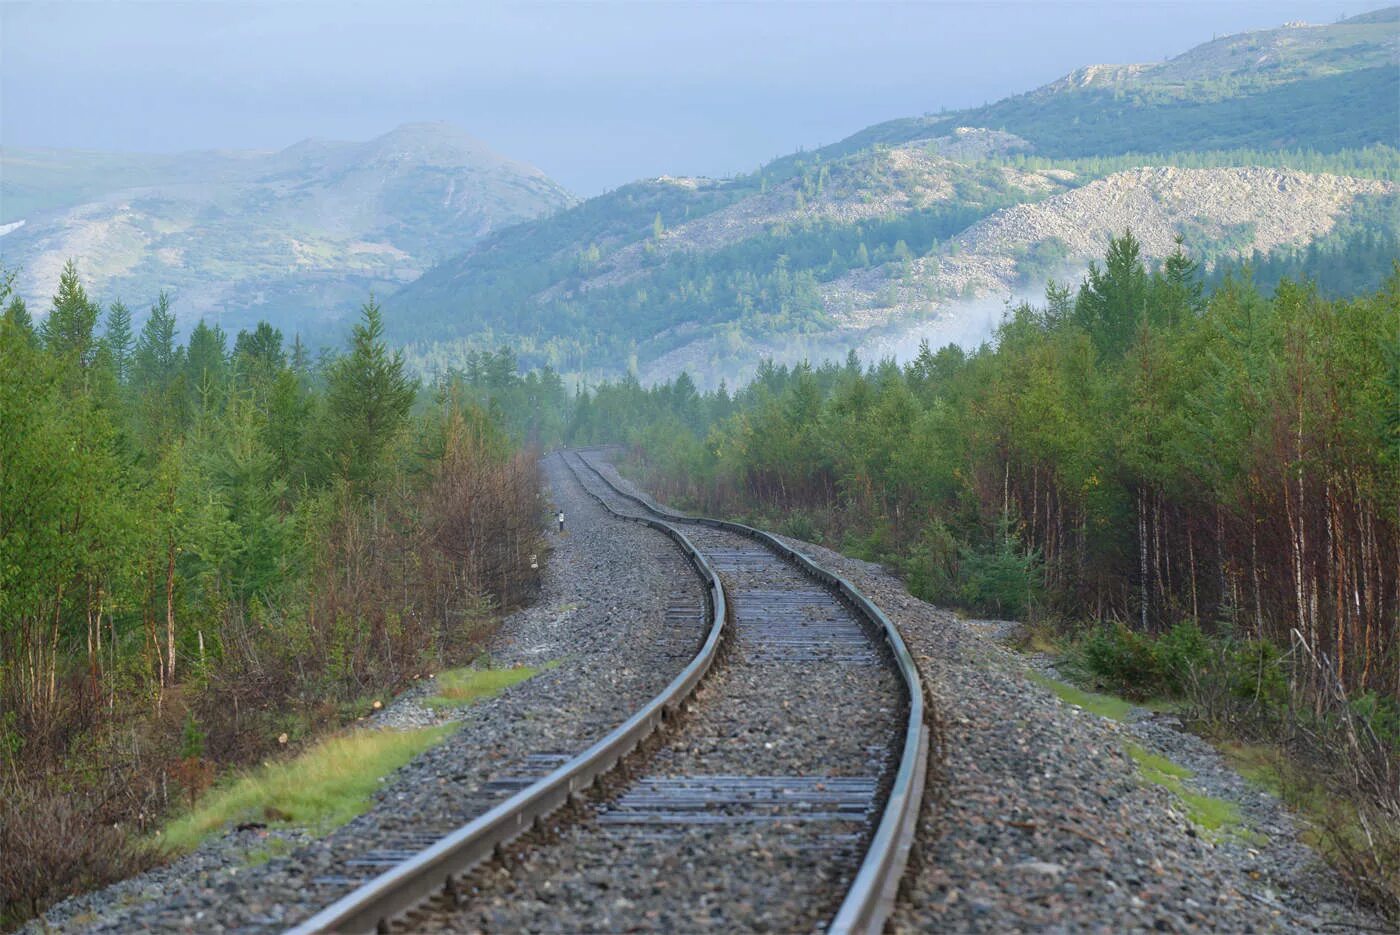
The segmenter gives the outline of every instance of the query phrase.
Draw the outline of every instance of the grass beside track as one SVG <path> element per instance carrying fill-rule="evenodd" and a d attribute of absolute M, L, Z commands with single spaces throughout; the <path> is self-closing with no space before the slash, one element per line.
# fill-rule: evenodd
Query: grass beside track
<path fill-rule="evenodd" d="M 1134 708 L 1133 704 L 1118 697 L 1085 691 L 1067 683 L 1056 680 L 1035 671 L 1030 671 L 1026 674 L 1035 683 L 1053 692 L 1063 701 L 1106 718 L 1120 721 L 1126 718 Z"/>
<path fill-rule="evenodd" d="M 1133 743 L 1126 743 L 1125 749 L 1135 762 L 1143 779 L 1168 789 L 1181 803 L 1190 821 L 1200 830 L 1213 837 L 1228 835 L 1257 843 L 1259 836 L 1248 829 L 1238 807 L 1229 801 L 1193 791 L 1184 783 L 1195 775 L 1192 770 Z M 1032 681 L 1050 690 L 1066 702 L 1105 718 L 1123 721 L 1135 707 L 1131 702 L 1116 696 L 1092 693 L 1032 671 L 1027 673 Z"/>
<path fill-rule="evenodd" d="M 204 839 L 232 822 L 254 822 L 308 827 L 320 834 L 336 828 L 365 810 L 381 778 L 446 737 L 454 727 L 449 725 L 405 731 L 360 729 L 321 740 L 290 760 L 269 763 L 236 777 L 208 792 L 193 810 L 170 823 L 160 837 L 163 848 L 176 853 L 192 849 Z"/>
<path fill-rule="evenodd" d="M 495 696 L 511 686 L 532 677 L 540 672 L 556 667 L 558 662 L 551 662 L 541 667 L 524 666 L 520 665 L 508 668 L 470 666 L 441 672 L 435 677 L 436 694 L 424 701 L 428 706 L 439 709 L 464 707 L 478 701 Z"/>
<path fill-rule="evenodd" d="M 1150 752 L 1135 743 L 1126 743 L 1125 749 L 1134 760 L 1142 777 L 1148 781 L 1166 788 L 1182 803 L 1191 822 L 1200 829 L 1213 837 L 1229 835 L 1254 843 L 1261 843 L 1262 837 L 1248 828 L 1237 805 L 1226 800 L 1193 791 L 1185 785 L 1185 781 L 1195 776 L 1193 771 L 1165 757 Z"/>
<path fill-rule="evenodd" d="M 314 833 L 327 833 L 365 811 L 381 778 L 404 765 L 415 756 L 444 739 L 453 730 L 451 725 L 411 730 L 360 729 L 322 739 L 291 759 L 270 763 L 227 779 L 201 798 L 196 807 L 169 823 L 158 837 L 162 848 L 172 854 L 184 853 L 231 823 L 250 822 L 310 828 Z M 559 664 L 553 661 L 541 667 L 494 668 L 487 662 L 438 673 L 434 680 L 435 693 L 422 701 L 434 709 L 456 709 L 496 695 L 513 685 Z M 250 853 L 250 861 L 266 860 L 274 854 Z"/>

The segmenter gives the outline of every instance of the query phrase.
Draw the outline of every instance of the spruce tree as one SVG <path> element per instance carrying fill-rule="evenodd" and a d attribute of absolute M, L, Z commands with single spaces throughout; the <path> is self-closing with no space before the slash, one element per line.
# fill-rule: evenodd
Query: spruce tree
<path fill-rule="evenodd" d="M 61 273 L 58 290 L 53 299 L 53 305 L 49 315 L 39 330 L 42 341 L 51 353 L 85 368 L 91 364 L 95 348 L 93 335 L 99 308 L 90 301 L 79 279 L 75 263 L 69 259 Z"/>
<path fill-rule="evenodd" d="M 105 318 L 103 341 L 110 353 L 115 375 L 120 382 L 125 383 L 130 374 L 132 353 L 135 341 L 130 310 L 118 299 L 111 305 Z"/>
<path fill-rule="evenodd" d="M 372 296 L 362 309 L 362 321 L 354 327 L 350 353 L 335 360 L 330 369 L 328 381 L 328 407 L 330 438 L 334 471 L 362 492 L 372 495 L 379 487 L 387 454 L 404 426 L 416 395 L 416 382 L 406 374 L 402 352 L 390 353 L 384 340 L 381 311 Z"/>

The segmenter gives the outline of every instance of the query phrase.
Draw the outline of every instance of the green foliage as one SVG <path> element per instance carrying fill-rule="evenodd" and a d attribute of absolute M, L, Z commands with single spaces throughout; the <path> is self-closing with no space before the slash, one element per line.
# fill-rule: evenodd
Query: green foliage
<path fill-rule="evenodd" d="M 914 360 L 762 366 L 745 388 L 699 394 L 688 376 L 647 388 L 633 378 L 601 384 L 547 409 L 568 442 L 621 442 L 639 451 L 642 475 L 658 493 L 706 512 L 761 516 L 806 538 L 834 543 L 900 569 L 920 595 L 990 613 L 1129 621 L 1088 641 L 1098 676 L 1124 692 L 1181 694 L 1191 678 L 1218 682 L 1221 697 L 1245 697 L 1259 706 L 1281 704 L 1293 684 L 1321 690 L 1316 675 L 1296 680 L 1297 659 L 1279 660 L 1276 648 L 1305 631 L 1352 690 L 1392 691 L 1395 611 L 1394 568 L 1374 560 L 1396 548 L 1400 484 L 1399 352 L 1389 337 L 1400 332 L 1400 275 L 1392 275 L 1377 293 L 1327 301 L 1308 284 L 1284 283 L 1269 298 L 1233 279 L 1211 293 L 1184 242 L 1155 269 L 1144 262 L 1131 232 L 1124 233 L 1076 291 L 1051 283 L 1044 305 L 1012 308 L 991 343 L 975 350 L 921 348 Z M 1220 621 L 1231 639 L 1208 638 L 1184 620 Z"/>
<path fill-rule="evenodd" d="M 200 729 L 192 711 L 187 716 L 183 730 L 179 754 L 181 758 L 197 758 L 202 757 L 205 751 L 206 734 Z"/>
<path fill-rule="evenodd" d="M 1095 628 L 1082 641 L 1078 649 L 1079 658 L 1098 686 L 1114 694 L 1131 698 L 1142 699 L 1160 694 L 1163 687 L 1162 673 L 1150 637 L 1133 631 L 1120 622 Z"/>
<path fill-rule="evenodd" d="M 337 476 L 366 491 L 373 492 L 383 485 L 386 470 L 385 457 L 404 428 L 417 393 L 416 383 L 406 374 L 402 352 L 390 353 L 383 337 L 383 323 L 380 309 L 372 298 L 362 309 L 362 321 L 354 327 L 350 353 L 336 360 L 328 371 L 327 411 L 332 467 Z"/>
<path fill-rule="evenodd" d="M 1029 612 L 1036 602 L 1042 578 L 1041 557 L 1038 551 L 1025 549 L 1015 533 L 1010 518 L 1004 514 L 997 521 L 990 546 L 982 550 L 964 549 L 962 555 L 960 597 L 963 604 L 975 610 L 1013 619 L 1019 619 Z"/>
<path fill-rule="evenodd" d="M 0 319 L 0 799 L 30 812 L 63 816 L 64 827 L 143 827 L 170 808 L 169 788 L 197 799 L 217 768 L 250 762 L 276 747 L 278 736 L 338 722 L 348 698 L 402 686 L 429 667 L 466 654 L 492 607 L 516 603 L 536 579 L 527 558 L 538 549 L 536 472 L 490 412 L 449 393 L 414 410 L 416 386 L 382 340 L 382 324 L 371 301 L 348 353 L 312 364 L 299 342 L 288 356 L 280 332 L 266 325 L 240 333 L 231 350 L 222 329 L 200 321 L 181 345 L 171 304 L 162 296 L 133 343 L 126 309 L 114 305 L 101 340 L 91 334 L 99 314 L 69 265 L 48 319 L 36 330 L 14 308 Z M 23 847 L 24 892 L 67 893 L 87 879 L 81 842 L 58 831 Z M 114 835 L 113 867 L 144 861 L 123 835 Z M 10 300 L 11 275 L 0 273 L 0 305 Z"/>
<path fill-rule="evenodd" d="M 1258 701 L 1266 710 L 1279 711 L 1288 703 L 1288 669 L 1277 646 L 1266 640 L 1240 640 L 1227 635 L 1209 635 L 1193 620 L 1184 620 L 1157 636 L 1135 632 L 1121 623 L 1095 627 L 1082 637 L 1072 652 L 1075 661 L 1097 685 L 1117 695 L 1141 700 L 1158 697 L 1181 698 L 1200 691 L 1203 685 L 1217 685 L 1235 699 Z"/>

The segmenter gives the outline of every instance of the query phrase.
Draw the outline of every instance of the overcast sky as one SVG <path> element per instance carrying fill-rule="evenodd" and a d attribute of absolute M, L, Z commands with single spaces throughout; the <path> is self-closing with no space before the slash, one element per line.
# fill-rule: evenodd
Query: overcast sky
<path fill-rule="evenodd" d="M 309 136 L 365 140 L 407 121 L 442 120 L 456 123 L 504 154 L 536 165 L 576 192 L 587 196 L 637 178 L 669 173 L 722 175 L 751 170 L 768 158 L 830 142 L 884 119 L 976 105 L 1037 86 L 1085 63 L 1161 60 L 1218 35 L 1277 25 L 1292 18 L 1324 23 L 1387 5 L 1383 2 L 1324 0 L 986 3 L 938 2 L 917 4 L 764 2 L 483 4 L 400 2 L 61 2 L 0 2 L 0 144 L 164 152 L 201 148 L 281 148 Z"/>

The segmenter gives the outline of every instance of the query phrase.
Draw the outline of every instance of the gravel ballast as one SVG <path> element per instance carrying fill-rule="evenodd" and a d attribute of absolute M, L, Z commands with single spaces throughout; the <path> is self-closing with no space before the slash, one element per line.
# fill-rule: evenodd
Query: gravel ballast
<path fill-rule="evenodd" d="M 898 625 L 921 669 L 942 729 L 941 758 L 930 763 L 931 794 L 890 928 L 896 932 L 1105 931 L 1391 931 L 1382 919 L 1356 906 L 1340 880 L 1297 836 L 1296 820 L 1274 797 L 1245 783 L 1206 742 L 1181 730 L 1172 718 L 1138 709 L 1119 722 L 1074 707 L 1027 678 L 1030 668 L 1054 674 L 1051 660 L 1017 654 L 1001 644 L 1005 626 L 960 618 L 916 599 L 885 569 L 794 539 L 792 544 L 859 587 Z M 541 600 L 503 623 L 491 651 L 500 664 L 562 664 L 463 712 L 460 732 L 388 779 L 370 812 L 322 840 L 294 831 L 233 831 L 164 868 L 54 907 L 47 922 L 61 930 L 268 931 L 296 922 L 345 890 L 309 882 L 343 868 L 343 858 L 458 824 L 504 793 L 485 790 L 492 778 L 522 773 L 527 755 L 576 752 L 657 691 L 693 654 L 704 628 L 700 613 L 680 632 L 664 618 L 685 565 L 664 535 L 608 517 L 552 455 L 544 469 L 570 527 L 548 559 Z M 867 666 L 821 680 L 772 658 L 740 633 L 698 692 L 689 712 L 626 781 L 580 806 L 578 815 L 479 873 L 458 912 L 434 924 L 458 930 L 813 930 L 830 916 L 863 843 L 856 821 L 721 824 L 659 834 L 652 827 L 600 826 L 629 810 L 628 792 L 651 794 L 684 777 L 825 775 L 837 780 L 882 773 L 880 753 L 903 713 Z M 1237 804 L 1248 833 L 1213 835 L 1193 826 L 1175 793 L 1145 780 L 1126 748 L 1133 743 L 1193 770 L 1186 787 Z M 444 715 L 419 703 L 426 686 L 390 704 L 372 721 L 407 726 L 437 721 Z M 781 721 L 758 714 L 777 691 L 790 701 Z M 735 554 L 746 546 L 694 534 L 698 545 Z M 721 568 L 742 604 L 746 571 Z M 686 598 L 703 607 L 700 585 L 692 574 Z M 787 791 L 813 791 L 789 781 Z"/>
<path fill-rule="evenodd" d="M 558 663 L 496 697 L 446 714 L 421 704 L 432 685 L 424 684 L 389 704 L 366 724 L 401 729 L 460 717 L 460 730 L 386 779 L 368 812 L 320 840 L 294 831 L 239 830 L 209 840 L 194 853 L 132 879 L 61 903 L 28 927 L 32 931 L 272 931 L 296 923 L 385 867 L 364 865 L 423 846 L 490 807 L 564 758 L 586 748 L 656 694 L 695 656 L 706 629 L 703 586 L 675 545 L 662 533 L 612 517 L 584 492 L 555 455 L 541 462 L 549 490 L 552 554 L 547 555 L 537 602 L 504 620 L 492 640 L 490 654 L 497 665 Z M 565 511 L 566 533 L 554 529 L 553 508 Z M 676 605 L 694 608 L 682 621 L 666 615 Z"/>
<path fill-rule="evenodd" d="M 1335 873 L 1297 837 L 1296 821 L 1276 798 L 1242 780 L 1204 740 L 1181 731 L 1172 718 L 1139 709 L 1119 723 L 1070 705 L 1026 678 L 1028 667 L 1044 668 L 1044 659 L 1029 659 L 1000 645 L 997 626 L 962 619 L 910 596 L 901 582 L 880 567 L 793 539 L 792 544 L 853 581 L 900 627 L 942 714 L 946 758 L 941 802 L 925 807 L 913 860 L 891 926 L 894 931 L 1277 931 L 1392 930 L 1383 919 L 1359 907 Z M 1144 780 L 1125 749 L 1129 742 L 1192 769 L 1187 788 L 1236 803 L 1248 833 L 1212 836 L 1193 826 L 1173 792 Z"/>
<path fill-rule="evenodd" d="M 708 931 L 808 931 L 821 929 L 834 916 L 864 853 L 866 836 L 881 807 L 886 774 L 904 727 L 905 705 L 897 675 L 853 611 L 833 599 L 829 591 L 752 539 L 734 533 L 681 523 L 684 532 L 718 569 L 734 612 L 725 656 L 695 694 L 688 713 L 630 779 L 588 805 L 580 816 L 477 872 L 459 887 L 460 909 L 413 916 L 405 930 L 517 932 Z M 593 477 L 588 485 L 607 496 L 606 489 Z M 612 499 L 631 513 L 638 507 Z"/>

